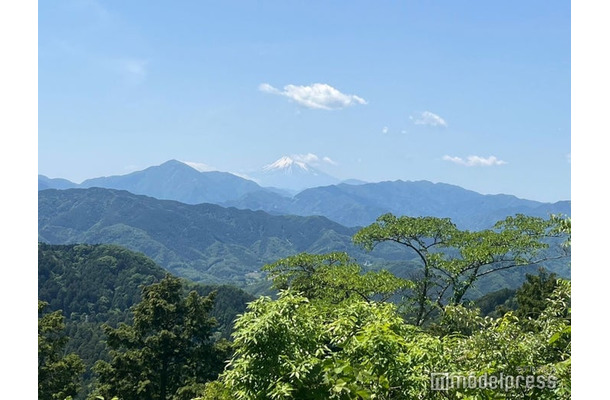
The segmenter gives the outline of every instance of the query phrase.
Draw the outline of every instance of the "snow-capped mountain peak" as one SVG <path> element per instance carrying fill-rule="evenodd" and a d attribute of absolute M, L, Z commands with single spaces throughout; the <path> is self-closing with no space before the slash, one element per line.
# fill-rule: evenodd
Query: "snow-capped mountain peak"
<path fill-rule="evenodd" d="M 263 170 L 266 172 L 282 170 L 288 173 L 292 172 L 293 168 L 296 167 L 308 172 L 311 171 L 311 167 L 306 164 L 306 163 L 302 161 L 298 161 L 288 156 L 284 156 L 274 162 L 263 167 Z"/>
<path fill-rule="evenodd" d="M 254 177 L 259 184 L 263 186 L 281 188 L 296 192 L 311 187 L 331 185 L 339 182 L 339 180 L 321 171 L 307 162 L 303 157 L 293 156 L 283 156 L 271 164 L 265 165 L 259 173 L 255 173 Z"/>

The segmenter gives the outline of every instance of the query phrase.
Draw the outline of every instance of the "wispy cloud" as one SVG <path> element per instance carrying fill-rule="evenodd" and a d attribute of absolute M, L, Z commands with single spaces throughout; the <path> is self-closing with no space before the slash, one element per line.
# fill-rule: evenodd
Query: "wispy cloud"
<path fill-rule="evenodd" d="M 185 164 L 195 169 L 200 172 L 204 172 L 215 171 L 215 168 L 212 167 L 206 164 L 199 162 L 185 161 L 181 161 Z"/>
<path fill-rule="evenodd" d="M 338 163 L 333 160 L 329 157 L 326 156 L 322 158 L 322 162 L 323 161 L 329 164 L 333 165 L 337 165 Z"/>
<path fill-rule="evenodd" d="M 567 162 L 571 164 L 571 152 L 567 154 L 566 153 L 566 158 Z"/>
<path fill-rule="evenodd" d="M 83 3 L 87 4 L 98 16 L 100 18 L 107 18 L 111 15 L 110 14 L 107 8 L 100 3 L 102 2 L 95 0 L 84 0 Z"/>
<path fill-rule="evenodd" d="M 386 126 L 385 125 L 382 129 L 382 134 L 387 134 L 389 132 L 389 128 Z"/>
<path fill-rule="evenodd" d="M 321 83 L 317 83 L 307 86 L 299 86 L 290 84 L 283 87 L 283 90 L 278 89 L 267 83 L 263 83 L 259 85 L 259 90 L 266 93 L 280 95 L 288 98 L 307 108 L 330 110 L 341 109 L 358 104 L 368 104 L 365 100 L 357 95 L 345 94 L 330 85 Z"/>
<path fill-rule="evenodd" d="M 293 154 L 290 156 L 293 160 L 303 162 L 313 166 L 317 166 L 323 164 L 337 165 L 338 163 L 333 160 L 327 156 L 321 157 L 315 154 L 311 153 L 305 154 Z"/>
<path fill-rule="evenodd" d="M 408 117 L 417 125 L 422 125 L 438 127 L 447 127 L 448 125 L 446 121 L 438 115 L 433 113 L 429 111 L 425 111 L 415 116 Z"/>
<path fill-rule="evenodd" d="M 260 180 L 256 178 L 252 177 L 247 174 L 239 172 L 228 172 L 234 175 L 244 179 L 253 181 L 257 183 L 258 184 L 260 184 Z"/>
<path fill-rule="evenodd" d="M 115 68 L 119 73 L 123 75 L 128 82 L 133 83 L 142 83 L 146 78 L 148 74 L 148 60 L 139 59 L 133 58 L 122 58 L 114 61 Z"/>
<path fill-rule="evenodd" d="M 443 156 L 443 160 L 452 162 L 456 164 L 471 167 L 484 167 L 502 165 L 507 164 L 507 162 L 499 159 L 494 156 L 484 157 L 473 155 L 469 156 L 465 159 L 457 157 L 446 155 Z"/>
<path fill-rule="evenodd" d="M 105 6 L 100 3 L 102 2 L 95 0 L 73 0 L 73 1 L 66 3 L 72 10 L 84 12 L 87 15 L 95 18 L 97 23 L 108 23 L 111 17 L 111 14 Z"/>
<path fill-rule="evenodd" d="M 81 36 L 88 36 L 92 30 L 98 35 L 117 35 L 124 38 L 125 43 L 131 42 L 132 30 L 127 24 L 112 11 L 110 2 L 97 0 L 72 0 L 65 2 L 59 2 L 68 8 L 64 11 L 87 27 L 79 30 L 75 27 L 70 36 L 45 38 L 42 42 L 42 48 L 47 43 L 57 50 L 73 58 L 69 63 L 87 63 L 119 76 L 126 82 L 130 84 L 139 84 L 147 80 L 149 69 L 149 60 L 137 55 L 140 50 L 128 51 L 121 54 L 115 51 L 108 53 L 105 48 L 93 45 L 85 45 Z"/>
<path fill-rule="evenodd" d="M 319 162 L 319 158 L 316 154 L 310 153 L 306 153 L 308 154 L 294 154 L 290 157 L 296 161 L 301 161 L 307 163 L 312 163 Z"/>

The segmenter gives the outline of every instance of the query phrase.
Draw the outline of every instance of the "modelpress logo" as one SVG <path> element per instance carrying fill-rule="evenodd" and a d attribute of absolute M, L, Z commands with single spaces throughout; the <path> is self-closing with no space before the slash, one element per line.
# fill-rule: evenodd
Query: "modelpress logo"
<path fill-rule="evenodd" d="M 502 390 L 506 391 L 518 389 L 555 389 L 557 386 L 557 378 L 552 375 L 506 375 L 502 373 L 495 375 L 484 374 L 479 376 L 472 374 L 458 374 L 445 372 L 437 373 L 432 372 L 430 378 L 431 390 L 440 391 L 448 391 L 454 389 L 483 389 Z"/>

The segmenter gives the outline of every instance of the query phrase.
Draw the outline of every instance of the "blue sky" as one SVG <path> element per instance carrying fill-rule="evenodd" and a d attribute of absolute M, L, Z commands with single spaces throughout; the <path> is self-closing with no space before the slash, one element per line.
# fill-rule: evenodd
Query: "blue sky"
<path fill-rule="evenodd" d="M 326 172 L 341 179 L 386 180 L 427 180 L 454 184 L 483 193 L 505 193 L 542 201 L 570 200 L 571 140 L 571 58 L 570 1 L 465 2 L 329 1 L 187 1 L 174 2 L 77 0 L 62 0 L 38 4 L 38 173 L 79 182 L 87 178 L 131 172 L 172 159 L 201 163 L 218 170 L 248 174 L 286 154 L 307 159 Z"/>

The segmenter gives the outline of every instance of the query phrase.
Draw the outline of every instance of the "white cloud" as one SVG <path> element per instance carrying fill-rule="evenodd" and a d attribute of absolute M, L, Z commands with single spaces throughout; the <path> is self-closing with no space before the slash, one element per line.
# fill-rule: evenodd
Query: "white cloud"
<path fill-rule="evenodd" d="M 216 169 L 206 164 L 198 162 L 182 161 L 185 164 L 195 169 L 200 172 L 204 172 L 215 171 Z"/>
<path fill-rule="evenodd" d="M 141 76 L 145 76 L 147 73 L 146 67 L 147 61 L 134 59 L 123 60 L 123 67 L 125 71 L 133 75 Z"/>
<path fill-rule="evenodd" d="M 293 154 L 289 157 L 296 161 L 303 162 L 310 165 L 314 166 L 318 166 L 325 163 L 332 165 L 337 165 L 337 163 L 328 156 L 320 157 L 318 155 L 311 153 L 305 154 Z"/>
<path fill-rule="evenodd" d="M 414 124 L 418 125 L 422 125 L 440 127 L 447 127 L 448 125 L 444 119 L 437 115 L 433 113 L 428 111 L 424 111 L 417 116 L 416 117 L 410 116 L 410 119 L 414 121 Z"/>
<path fill-rule="evenodd" d="M 478 156 L 473 155 L 469 156 L 465 159 L 458 157 L 454 157 L 447 155 L 443 156 L 443 160 L 453 162 L 453 163 L 470 167 L 477 166 L 483 167 L 487 166 L 491 166 L 502 165 L 507 164 L 507 162 L 499 159 L 494 156 L 490 156 L 486 158 Z"/>
<path fill-rule="evenodd" d="M 278 94 L 282 93 L 280 91 L 269 84 L 267 83 L 263 83 L 259 85 L 259 90 L 263 92 L 274 94 Z"/>
<path fill-rule="evenodd" d="M 384 128 L 383 126 L 382 132 L 383 134 L 387 134 L 389 131 L 389 129 L 386 125 Z"/>
<path fill-rule="evenodd" d="M 327 163 L 333 165 L 337 165 L 338 163 L 333 160 L 329 157 L 325 156 L 322 160 Z"/>
<path fill-rule="evenodd" d="M 108 70 L 121 76 L 125 82 L 132 84 L 140 84 L 146 80 L 148 73 L 148 60 L 129 57 L 130 58 L 101 58 L 98 62 Z"/>
<path fill-rule="evenodd" d="M 139 83 L 143 82 L 146 78 L 148 73 L 147 68 L 148 61 L 134 58 L 130 58 L 128 59 L 123 59 L 117 60 L 117 67 L 119 71 L 124 75 L 126 79 L 133 83 Z"/>
<path fill-rule="evenodd" d="M 239 177 L 244 179 L 253 181 L 258 184 L 260 184 L 260 180 L 252 177 L 246 174 L 237 172 L 228 172 L 231 174 Z"/>
<path fill-rule="evenodd" d="M 319 157 L 316 155 L 312 153 L 309 153 L 305 154 L 294 154 L 290 157 L 296 161 L 299 161 L 307 163 L 316 163 L 319 161 Z"/>
<path fill-rule="evenodd" d="M 566 155 L 567 162 L 571 164 L 571 152 L 567 154 Z"/>
<path fill-rule="evenodd" d="M 345 94 L 327 84 L 317 83 L 307 86 L 298 86 L 290 84 L 283 87 L 283 90 L 278 89 L 267 83 L 263 83 L 259 85 L 259 90 L 266 93 L 280 95 L 288 98 L 308 108 L 315 109 L 322 109 L 329 110 L 345 108 L 357 104 L 368 104 L 363 98 L 355 95 Z"/>

